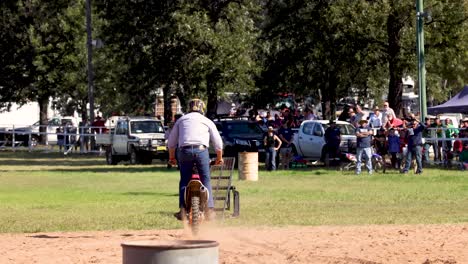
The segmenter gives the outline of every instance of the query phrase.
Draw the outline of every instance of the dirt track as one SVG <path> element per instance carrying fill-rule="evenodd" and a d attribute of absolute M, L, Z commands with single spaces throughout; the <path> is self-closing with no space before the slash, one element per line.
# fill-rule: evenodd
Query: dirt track
<path fill-rule="evenodd" d="M 346 227 L 336 226 L 268 228 L 221 228 L 211 227 L 204 231 L 200 238 L 204 239 L 217 240 L 220 244 L 220 263 L 232 264 L 245 263 L 364 263 L 413 263 L 436 264 L 468 263 L 468 224 L 456 225 L 376 226 L 354 226 Z M 185 230 L 149 230 L 147 231 L 123 231 L 59 233 L 15 234 L 0 234 L 0 264 L 37 263 L 50 264 L 79 263 L 122 263 L 122 250 L 120 243 L 126 241 L 156 239 L 161 240 L 190 239 Z"/>

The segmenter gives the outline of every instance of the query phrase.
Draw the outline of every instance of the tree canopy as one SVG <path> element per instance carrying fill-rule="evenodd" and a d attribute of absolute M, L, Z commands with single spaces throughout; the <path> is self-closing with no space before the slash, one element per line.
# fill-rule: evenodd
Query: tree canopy
<path fill-rule="evenodd" d="M 203 0 L 148 1 L 126 0 L 94 0 L 93 5 L 93 39 L 103 40 L 104 47 L 94 50 L 96 103 L 104 114 L 119 112 L 134 114 L 153 111 L 155 95 L 159 89 L 163 89 L 166 119 L 172 115 L 169 105 L 171 95 L 177 95 L 184 106 L 185 100 L 195 96 L 207 100 L 209 114 L 215 114 L 218 98 L 225 92 L 249 93 L 258 107 L 267 106 L 278 92 L 290 92 L 302 97 L 309 96 L 321 99 L 327 118 L 334 115 L 335 105 L 339 98 L 352 95 L 378 101 L 387 98 L 397 112 L 402 106 L 402 77 L 411 76 L 417 80 L 416 33 L 416 18 L 415 1 L 319 0 L 313 1 Z M 53 97 L 56 106 L 64 110 L 75 109 L 86 116 L 87 102 L 86 37 L 84 0 L 65 1 L 21 0 L 5 0 L 0 3 L 0 107 L 8 107 L 8 103 L 36 101 L 44 106 Z M 445 1 L 439 0 L 427 0 L 424 4 L 432 19 L 425 19 L 426 54 L 428 98 L 438 101 L 444 101 L 468 83 L 466 72 L 468 63 L 468 0 Z"/>

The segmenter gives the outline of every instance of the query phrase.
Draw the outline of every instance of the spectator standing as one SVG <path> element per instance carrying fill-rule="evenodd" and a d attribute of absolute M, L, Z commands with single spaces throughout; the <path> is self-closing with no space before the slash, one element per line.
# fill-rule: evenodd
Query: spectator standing
<path fill-rule="evenodd" d="M 276 170 L 276 154 L 282 144 L 281 139 L 276 135 L 272 126 L 270 126 L 264 138 L 264 143 L 266 154 L 265 166 L 268 171 L 272 171 Z"/>
<path fill-rule="evenodd" d="M 105 127 L 105 123 L 104 119 L 100 116 L 97 116 L 92 124 L 93 129 L 92 129 L 94 133 L 99 134 L 106 133 L 107 131 Z"/>
<path fill-rule="evenodd" d="M 397 157 L 400 152 L 400 136 L 397 129 L 391 128 L 389 131 L 387 139 L 388 143 L 388 152 L 391 156 L 391 162 L 392 168 L 398 168 L 401 166 L 398 162 L 398 157 Z"/>
<path fill-rule="evenodd" d="M 460 132 L 460 133 L 454 135 L 455 139 L 453 145 L 453 153 L 458 156 L 462 151 L 463 149 L 463 143 L 460 139 L 460 135 L 461 136 L 465 133 L 461 131 Z"/>
<path fill-rule="evenodd" d="M 339 148 L 341 141 L 341 133 L 340 129 L 336 126 L 336 121 L 332 119 L 329 122 L 329 127 L 325 130 L 325 134 L 324 136 L 326 144 L 326 149 L 328 153 L 328 158 L 329 158 L 328 162 L 332 161 L 336 161 L 338 158 L 338 163 L 339 161 Z M 333 164 L 336 165 L 340 165 L 338 164 Z"/>
<path fill-rule="evenodd" d="M 458 129 L 455 128 L 450 118 L 446 118 L 445 123 L 446 131 L 445 129 L 446 146 L 445 150 L 449 152 L 452 150 L 452 141 L 451 139 L 458 133 Z"/>
<path fill-rule="evenodd" d="M 79 124 L 79 132 L 80 136 L 81 152 L 88 152 L 89 150 L 89 136 L 88 134 L 90 133 L 89 128 L 90 124 L 88 120 L 89 119 L 83 119 Z"/>
<path fill-rule="evenodd" d="M 351 107 L 347 104 L 345 106 L 344 104 L 343 110 L 339 116 L 338 119 L 340 121 L 349 121 L 350 117 L 350 111 Z"/>
<path fill-rule="evenodd" d="M 382 124 L 386 124 L 387 122 L 388 116 L 390 113 L 394 117 L 396 116 L 394 111 L 393 109 L 389 107 L 389 105 L 388 101 L 385 101 L 383 105 L 382 114 Z"/>
<path fill-rule="evenodd" d="M 63 126 L 60 126 L 56 128 L 57 140 L 57 144 L 59 147 L 59 151 L 61 152 L 65 142 L 64 131 Z"/>
<path fill-rule="evenodd" d="M 362 109 L 363 108 L 359 105 L 356 105 L 356 113 L 354 119 L 355 126 L 356 128 L 359 124 L 360 120 L 366 119 L 366 116 Z"/>
<path fill-rule="evenodd" d="M 403 121 L 400 119 L 394 116 L 394 114 L 390 114 L 392 113 L 388 114 L 387 115 L 387 121 L 385 125 L 385 127 L 386 129 L 395 128 L 401 127 L 403 125 Z"/>
<path fill-rule="evenodd" d="M 442 161 L 442 154 L 441 149 L 443 145 L 443 126 L 440 119 L 439 118 L 435 118 L 432 127 L 435 131 L 435 137 L 438 139 L 433 143 L 434 151 L 434 161 L 437 162 Z"/>
<path fill-rule="evenodd" d="M 273 127 L 278 128 L 282 126 L 282 120 L 278 114 L 275 114 L 274 116 L 274 120 Z"/>
<path fill-rule="evenodd" d="M 278 131 L 278 135 L 282 142 L 279 152 L 281 168 L 283 169 L 287 169 L 289 168 L 289 164 L 292 158 L 292 148 L 291 144 L 292 142 L 293 132 L 289 126 L 288 127 L 288 123 L 284 123 Z"/>
<path fill-rule="evenodd" d="M 374 145 L 376 153 L 382 156 L 382 157 L 385 161 L 385 156 L 387 153 L 387 148 L 388 150 L 387 143 L 387 138 L 386 131 L 384 128 L 379 128 L 377 131 L 377 133 L 374 137 Z"/>
<path fill-rule="evenodd" d="M 422 135 L 423 137 L 424 150 L 423 157 L 423 163 L 428 164 L 430 159 L 429 158 L 429 149 L 433 144 L 433 142 L 434 141 L 427 139 L 432 137 L 431 134 L 431 130 L 428 128 L 432 126 L 431 119 L 427 117 L 425 119 L 425 128 Z"/>
<path fill-rule="evenodd" d="M 308 108 L 307 107 L 304 111 L 304 119 L 302 120 L 314 120 L 318 119 L 316 115 L 312 112 L 314 111 Z"/>
<path fill-rule="evenodd" d="M 357 160 L 356 169 L 356 173 L 358 176 L 361 172 L 362 159 L 363 153 L 366 155 L 366 165 L 369 174 L 372 174 L 372 165 L 371 160 L 372 154 L 371 143 L 372 139 L 373 131 L 368 125 L 368 120 L 362 119 L 359 123 L 359 127 L 356 128 L 357 146 L 357 152 L 356 156 Z"/>
<path fill-rule="evenodd" d="M 381 128 L 382 126 L 382 113 L 381 113 L 379 108 L 375 106 L 373 115 L 370 117 L 369 122 L 370 127 L 375 128 Z"/>
<path fill-rule="evenodd" d="M 417 166 L 416 170 L 416 174 L 422 174 L 422 133 L 425 128 L 424 124 L 419 123 L 419 121 L 415 119 L 410 121 L 407 125 L 407 132 L 406 136 L 407 140 L 407 144 L 406 163 L 402 173 L 408 173 L 411 165 L 412 158 L 415 157 Z"/>
<path fill-rule="evenodd" d="M 179 194 L 179 205 L 180 211 L 174 215 L 181 221 L 184 214 L 184 191 L 191 178 L 194 164 L 196 167 L 203 185 L 207 188 L 209 193 L 207 219 L 214 219 L 215 215 L 214 208 L 214 202 L 212 192 L 210 176 L 210 159 L 208 149 L 210 142 L 213 143 L 216 154 L 216 164 L 223 164 L 223 144 L 220 134 L 215 125 L 212 121 L 203 115 L 205 107 L 204 103 L 199 99 L 191 99 L 189 103 L 188 113 L 177 120 L 169 136 L 168 144 L 169 150 L 169 164 L 174 165 L 179 164 L 180 171 Z M 176 147 L 178 151 L 178 162 L 176 159 Z"/>
<path fill-rule="evenodd" d="M 358 123 L 356 121 L 356 114 L 352 108 L 350 108 L 348 113 L 349 115 L 349 122 L 355 126 L 356 128 L 358 125 Z"/>

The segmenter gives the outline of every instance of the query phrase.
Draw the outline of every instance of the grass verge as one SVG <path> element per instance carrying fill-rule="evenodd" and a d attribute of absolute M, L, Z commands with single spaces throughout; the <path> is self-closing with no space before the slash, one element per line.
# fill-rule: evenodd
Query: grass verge
<path fill-rule="evenodd" d="M 131 166 L 127 165 L 107 166 L 103 157 L 87 156 L 64 156 L 60 154 L 14 152 L 0 152 L 0 232 L 36 232 L 53 231 L 167 229 L 180 228 L 181 224 L 172 215 L 178 206 L 177 195 L 179 172 L 175 170 L 167 170 L 162 163 L 149 166 Z M 219 224 L 226 225 L 270 226 L 299 225 L 356 225 L 379 224 L 431 224 L 468 222 L 468 173 L 454 170 L 426 169 L 422 175 L 407 174 L 403 175 L 395 172 L 357 176 L 350 172 L 341 172 L 316 168 L 271 172 L 259 171 L 259 182 L 238 181 L 235 171 L 233 183 L 240 192 L 241 216 L 234 219 L 228 218 Z"/>

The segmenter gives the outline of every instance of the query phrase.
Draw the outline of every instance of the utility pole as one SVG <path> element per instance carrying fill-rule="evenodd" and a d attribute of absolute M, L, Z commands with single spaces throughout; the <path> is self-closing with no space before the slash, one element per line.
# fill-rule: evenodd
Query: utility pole
<path fill-rule="evenodd" d="M 424 122 L 424 119 L 427 115 L 426 85 L 426 76 L 425 61 L 424 38 L 424 18 L 428 14 L 424 13 L 423 0 L 416 0 L 417 22 L 416 20 L 417 30 L 417 40 L 418 74 L 418 81 L 420 112 L 420 118 L 421 122 Z"/>
<path fill-rule="evenodd" d="M 91 124 L 94 120 L 94 73 L 92 61 L 93 48 L 92 45 L 92 27 L 91 0 L 86 0 L 86 19 L 87 41 L 87 51 L 88 83 L 88 91 L 89 113 L 89 121 Z M 95 142 L 93 136 L 91 139 L 91 149 L 94 149 Z"/>

